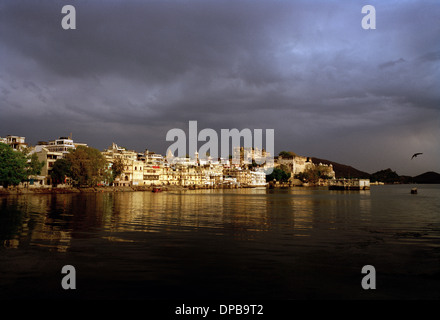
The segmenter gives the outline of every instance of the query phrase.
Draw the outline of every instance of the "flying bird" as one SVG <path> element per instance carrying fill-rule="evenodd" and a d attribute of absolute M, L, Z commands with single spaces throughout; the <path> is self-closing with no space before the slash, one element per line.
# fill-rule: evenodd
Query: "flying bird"
<path fill-rule="evenodd" d="M 418 157 L 416 156 L 420 155 L 424 153 L 416 153 L 411 157 L 411 161 L 414 157 Z"/>

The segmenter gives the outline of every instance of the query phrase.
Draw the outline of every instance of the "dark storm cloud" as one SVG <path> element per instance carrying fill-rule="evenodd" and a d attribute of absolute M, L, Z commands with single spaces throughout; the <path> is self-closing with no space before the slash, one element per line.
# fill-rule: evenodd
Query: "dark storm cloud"
<path fill-rule="evenodd" d="M 439 65 L 440 59 L 438 14 L 440 6 L 434 1 L 371 1 L 377 12 L 377 30 L 362 30 L 361 25 L 363 3 L 355 1 L 221 0 L 203 1 L 169 1 L 13 1 L 0 3 L 0 135 L 23 134 L 31 142 L 50 139 L 73 132 L 75 138 L 101 149 L 115 142 L 140 151 L 147 147 L 163 153 L 168 145 L 165 140 L 166 132 L 175 127 L 186 129 L 189 120 L 197 120 L 200 128 L 275 128 L 276 151 L 287 150 L 356 165 L 369 172 L 389 167 L 408 172 L 412 170 L 401 158 L 424 147 L 425 169 L 440 171 L 437 164 L 440 151 L 435 137 L 439 135 Z M 61 9 L 64 4 L 74 4 L 77 12 L 77 30 L 63 30 Z M 385 154 L 384 158 L 371 157 L 378 152 Z"/>

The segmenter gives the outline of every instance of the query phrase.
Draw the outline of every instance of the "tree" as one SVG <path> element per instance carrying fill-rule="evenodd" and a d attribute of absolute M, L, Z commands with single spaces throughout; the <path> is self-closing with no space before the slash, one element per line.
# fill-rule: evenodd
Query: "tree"
<path fill-rule="evenodd" d="M 28 159 L 30 160 L 27 165 L 27 174 L 31 176 L 40 174 L 42 169 L 44 166 L 44 161 L 42 161 L 40 162 L 36 153 L 33 153 Z"/>
<path fill-rule="evenodd" d="M 295 178 L 305 182 L 316 183 L 321 179 L 331 179 L 331 177 L 328 173 L 328 170 L 323 170 L 320 166 L 316 166 L 316 167 L 309 168 L 305 170 L 305 171 L 295 175 Z"/>
<path fill-rule="evenodd" d="M 319 171 L 315 168 L 307 168 L 304 173 L 306 178 L 305 178 L 308 182 L 312 183 L 316 183 L 319 181 L 320 175 Z"/>
<path fill-rule="evenodd" d="M 67 153 L 66 160 L 70 162 L 70 170 L 69 175 L 77 186 L 94 186 L 106 179 L 107 167 L 107 162 L 106 160 L 99 150 L 89 147 L 83 146 L 79 146 L 68 154 Z"/>
<path fill-rule="evenodd" d="M 17 185 L 21 182 L 26 181 L 28 176 L 27 165 L 27 157 L 23 153 L 19 151 L 15 151 L 9 146 L 0 142 L 0 183 L 3 187 L 7 187 L 10 185 Z"/>
<path fill-rule="evenodd" d="M 290 151 L 281 151 L 280 153 L 279 151 L 279 156 L 283 157 L 281 158 L 286 158 L 290 159 L 296 157 L 296 154 L 294 152 Z"/>
<path fill-rule="evenodd" d="M 275 179 L 276 181 L 283 182 L 287 182 L 290 177 L 290 173 L 288 173 L 283 170 L 279 168 L 274 168 L 271 174 L 266 176 L 266 181 L 269 182 L 273 181 Z"/>
<path fill-rule="evenodd" d="M 121 158 L 116 158 L 113 162 L 111 170 L 111 182 L 112 182 L 123 173 L 124 169 L 124 164 Z"/>
<path fill-rule="evenodd" d="M 51 171 L 51 176 L 52 180 L 55 184 L 64 183 L 66 177 L 70 177 L 71 176 L 71 172 L 70 167 L 71 169 L 71 164 L 69 160 L 62 158 L 55 161 Z"/>

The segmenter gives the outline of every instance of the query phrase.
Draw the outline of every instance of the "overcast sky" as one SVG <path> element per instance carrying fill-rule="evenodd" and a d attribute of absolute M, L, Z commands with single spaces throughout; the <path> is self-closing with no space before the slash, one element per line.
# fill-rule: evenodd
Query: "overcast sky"
<path fill-rule="evenodd" d="M 142 152 L 147 148 L 163 154 L 171 143 L 166 141 L 166 133 L 173 128 L 188 129 L 188 120 L 198 120 L 198 128 L 229 129 L 275 129 L 275 151 L 289 150 L 304 156 L 313 156 L 346 164 L 370 173 L 390 167 L 402 175 L 416 175 L 428 171 L 440 171 L 440 1 L 388 1 L 200 0 L 40 1 L 0 0 L 0 136 L 13 135 L 25 136 L 28 143 L 33 144 L 72 134 L 75 141 L 103 150 L 113 143 Z M 63 30 L 61 8 L 68 3 L 76 7 L 76 30 Z M 376 30 L 362 29 L 362 7 L 369 4 L 376 8 Z M 423 151 L 423 156 L 411 160 L 411 154 Z"/>

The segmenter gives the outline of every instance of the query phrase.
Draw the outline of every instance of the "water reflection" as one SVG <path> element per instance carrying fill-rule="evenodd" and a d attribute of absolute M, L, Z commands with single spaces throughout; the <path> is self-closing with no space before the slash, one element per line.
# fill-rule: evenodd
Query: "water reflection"
<path fill-rule="evenodd" d="M 134 241 L 131 237 L 133 232 L 196 232 L 203 229 L 217 235 L 229 235 L 238 239 L 254 239 L 257 233 L 281 230 L 288 237 L 310 237 L 313 233 L 313 229 L 326 229 L 345 228 L 354 219 L 369 220 L 371 208 L 369 191 L 353 192 L 335 192 L 319 189 L 297 188 L 281 190 L 242 189 L 238 190 L 196 190 L 183 192 L 165 192 L 161 193 L 137 192 L 42 195 L 29 195 L 1 198 L 1 227 L 0 234 L 4 247 L 10 248 L 31 245 L 52 249 L 63 252 L 68 249 L 73 238 L 85 239 L 99 237 L 109 241 L 126 242 Z"/>
<path fill-rule="evenodd" d="M 67 250 L 70 244 L 72 228 L 70 224 L 73 217 L 69 212 L 72 202 L 72 196 L 49 196 L 45 195 L 39 196 L 29 196 L 24 196 L 8 197 L 0 199 L 1 205 L 0 226 L 1 225 L 0 235 L 5 248 L 18 248 L 21 244 L 38 246 L 56 250 L 62 252 Z"/>
<path fill-rule="evenodd" d="M 50 248 L 61 252 L 67 250 L 73 238 L 85 239 L 99 236 L 112 241 L 131 241 L 126 238 L 132 232 L 193 232 L 203 228 L 212 230 L 219 235 L 227 233 L 240 238 L 247 237 L 247 233 L 268 230 L 271 220 L 268 214 L 277 208 L 268 209 L 269 205 L 265 190 L 246 189 L 239 192 L 232 190 L 199 190 L 184 192 L 166 192 L 160 193 L 140 192 L 43 195 L 27 195 L 1 198 L 1 224 L 0 236 L 4 246 L 8 248 L 17 248 L 21 246 L 37 246 Z"/>
<path fill-rule="evenodd" d="M 401 292 L 425 294 L 425 288 L 436 287 L 437 291 L 426 290 L 426 296 L 434 293 L 438 297 L 438 258 L 440 238 L 440 215 L 439 187 L 421 188 L 417 196 L 410 195 L 407 186 L 386 186 L 360 192 L 344 191 L 331 191 L 321 188 L 210 190 L 195 190 L 183 192 L 136 192 L 13 196 L 0 198 L 0 270 L 4 276 L 0 282 L 5 297 L 11 293 L 38 297 L 49 291 L 45 287 L 59 271 L 60 265 L 71 264 L 79 267 L 86 289 L 80 293 L 94 297 L 147 297 L 190 297 L 288 298 L 302 298 L 319 294 L 323 297 L 353 297 L 352 293 L 359 292 L 360 266 L 368 264 L 380 267 L 381 275 L 396 275 L 396 283 L 409 283 L 406 278 L 418 285 L 404 289 L 390 285 L 392 296 Z M 29 279 L 41 281 L 41 287 L 26 285 Z M 387 279 L 383 278 L 380 294 L 385 292 Z M 426 274 L 423 279 L 413 275 Z"/>

